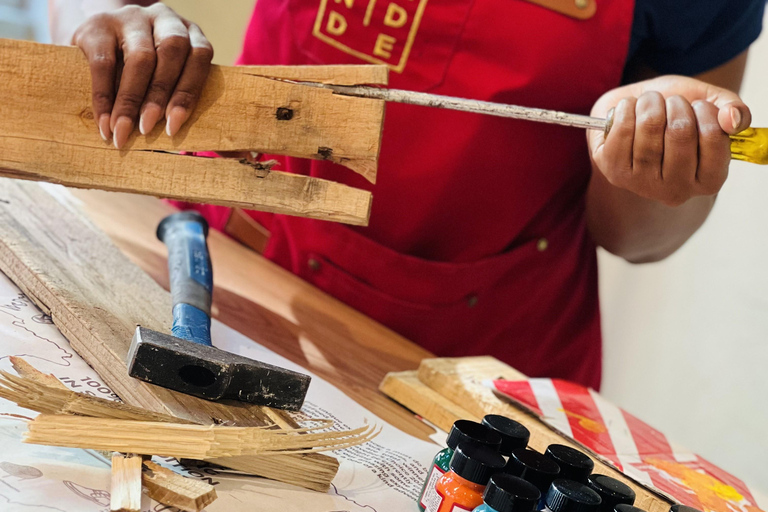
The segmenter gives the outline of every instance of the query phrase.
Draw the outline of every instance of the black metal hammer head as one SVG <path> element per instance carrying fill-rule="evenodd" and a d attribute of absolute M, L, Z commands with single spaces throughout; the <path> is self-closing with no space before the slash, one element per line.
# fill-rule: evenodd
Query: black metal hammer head
<path fill-rule="evenodd" d="M 129 374 L 144 381 L 208 400 L 232 399 L 280 409 L 299 410 L 304 402 L 311 378 L 306 375 L 239 356 L 214 347 L 202 345 L 138 326 L 135 332 L 127 358 Z"/>

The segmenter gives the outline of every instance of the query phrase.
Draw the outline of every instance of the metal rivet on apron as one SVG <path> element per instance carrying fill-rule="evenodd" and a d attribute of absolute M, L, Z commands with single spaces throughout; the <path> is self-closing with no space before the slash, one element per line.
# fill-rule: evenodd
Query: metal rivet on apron
<path fill-rule="evenodd" d="M 473 295 L 469 297 L 468 296 L 467 303 L 468 307 L 472 308 L 476 306 L 478 302 L 478 297 L 474 295 Z"/>
<path fill-rule="evenodd" d="M 308 265 L 310 269 L 310 270 L 315 271 L 315 272 L 319 270 L 321 265 L 319 261 L 311 257 L 308 261 Z"/>
<path fill-rule="evenodd" d="M 575 3 L 576 7 L 580 9 L 584 9 L 588 7 L 589 5 L 589 1 L 587 0 L 575 0 Z"/>
<path fill-rule="evenodd" d="M 537 244 L 537 248 L 539 252 L 542 252 L 548 249 L 548 241 L 546 238 L 542 238 L 538 240 Z"/>

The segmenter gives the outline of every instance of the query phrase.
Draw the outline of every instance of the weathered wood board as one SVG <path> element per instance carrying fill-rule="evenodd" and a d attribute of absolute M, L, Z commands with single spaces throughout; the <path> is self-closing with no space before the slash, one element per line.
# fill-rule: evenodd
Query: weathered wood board
<path fill-rule="evenodd" d="M 58 201 L 38 184 L 2 178 L 0 182 L 0 268 L 44 313 L 48 314 L 76 351 L 126 403 L 202 424 L 226 423 L 244 426 L 272 425 L 282 413 L 243 403 L 210 402 L 142 382 L 128 375 L 125 359 L 136 324 L 163 332 L 171 332 L 171 296 L 130 260 L 76 208 Z M 219 462 L 233 468 L 275 478 L 271 472 L 277 463 L 273 457 L 240 457 L 231 461 L 225 459 Z M 321 453 L 301 456 L 285 456 L 279 465 L 285 473 L 293 461 L 306 468 L 308 458 L 326 467 L 338 468 L 338 461 Z M 322 482 L 312 488 L 326 489 L 330 481 L 325 470 Z"/>
<path fill-rule="evenodd" d="M 93 119 L 89 67 L 80 49 L 0 39 L 0 146 L 0 176 L 49 181 L 75 187 L 128 192 L 297 215 L 362 225 L 367 224 L 371 199 L 370 193 L 333 182 L 274 171 L 264 172 L 233 159 L 206 159 L 177 154 L 181 151 L 253 151 L 335 161 L 375 182 L 384 112 L 384 101 L 335 95 L 329 90 L 291 83 L 283 80 L 308 80 L 335 83 L 387 83 L 386 70 L 379 66 L 233 67 L 213 66 L 197 108 L 179 133 L 171 139 L 165 134 L 162 121 L 147 136 L 135 132 L 121 151 L 101 139 Z M 277 108 L 290 109 L 290 119 L 278 120 Z"/>

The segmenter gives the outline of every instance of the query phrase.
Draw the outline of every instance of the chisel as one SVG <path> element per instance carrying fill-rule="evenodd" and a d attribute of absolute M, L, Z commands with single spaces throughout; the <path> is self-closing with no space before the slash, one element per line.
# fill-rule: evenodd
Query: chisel
<path fill-rule="evenodd" d="M 315 82 L 291 82 L 314 87 L 329 89 L 341 95 L 377 99 L 385 101 L 475 113 L 503 117 L 603 131 L 607 135 L 612 125 L 612 109 L 606 119 L 577 114 L 468 99 L 396 89 L 388 89 L 366 86 L 350 86 L 326 84 Z M 731 137 L 731 158 L 758 164 L 768 165 L 768 128 L 749 128 Z"/>

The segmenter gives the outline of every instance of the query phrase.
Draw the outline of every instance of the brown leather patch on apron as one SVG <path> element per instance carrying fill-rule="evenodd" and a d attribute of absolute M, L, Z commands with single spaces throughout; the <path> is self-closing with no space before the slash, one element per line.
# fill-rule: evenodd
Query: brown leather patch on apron
<path fill-rule="evenodd" d="M 263 253 L 270 236 L 270 232 L 248 215 L 240 208 L 233 209 L 223 231 L 244 245 L 260 254 Z"/>
<path fill-rule="evenodd" d="M 523 0 L 560 13 L 573 18 L 585 20 L 593 17 L 596 11 L 596 0 Z"/>

